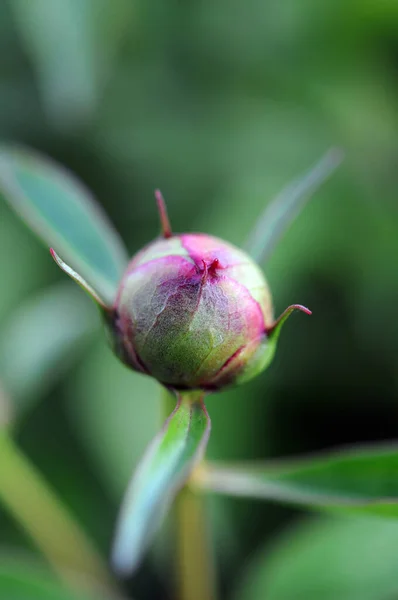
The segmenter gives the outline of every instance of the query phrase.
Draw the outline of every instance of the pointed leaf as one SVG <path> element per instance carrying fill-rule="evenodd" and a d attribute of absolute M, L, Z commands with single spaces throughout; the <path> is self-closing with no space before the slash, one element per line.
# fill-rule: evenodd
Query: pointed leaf
<path fill-rule="evenodd" d="M 113 553 L 113 563 L 116 570 L 123 575 L 128 575 L 137 567 L 151 539 L 161 523 L 162 519 L 178 490 L 184 483 L 197 463 L 202 457 L 206 447 L 210 431 L 210 420 L 204 405 L 200 400 L 192 402 L 188 399 L 182 398 L 160 432 L 148 448 L 128 488 L 122 507 L 118 523 Z"/>
<path fill-rule="evenodd" d="M 104 214 L 93 198 L 90 192 L 71 174 L 60 166 L 30 150 L 2 147 L 0 151 L 0 193 L 43 241 L 49 246 L 53 246 L 62 256 L 96 291 L 106 304 L 112 304 L 118 284 L 129 259 L 123 245 Z"/>
<path fill-rule="evenodd" d="M 273 200 L 267 206 L 250 235 L 245 250 L 254 257 L 257 262 L 264 262 L 269 259 L 279 240 L 317 189 L 334 171 L 341 162 L 343 157 L 342 151 L 334 148 L 328 152 L 307 172 L 291 183 Z"/>
<path fill-rule="evenodd" d="M 280 539 L 270 546 L 269 542 L 254 559 L 249 566 L 238 589 L 238 593 L 233 596 L 234 600 L 256 600 L 263 598 L 270 600 L 391 600 L 398 597 L 397 555 L 398 545 L 398 522 L 376 518 L 311 518 L 284 532 Z"/>
<path fill-rule="evenodd" d="M 196 476 L 197 484 L 210 490 L 231 495 L 265 499 L 315 508 L 330 509 L 351 513 L 364 512 L 376 514 L 381 516 L 398 518 L 398 479 L 394 474 L 398 472 L 398 446 L 394 445 L 380 447 L 354 448 L 293 462 L 269 463 L 252 463 L 232 466 L 217 464 L 207 464 Z"/>

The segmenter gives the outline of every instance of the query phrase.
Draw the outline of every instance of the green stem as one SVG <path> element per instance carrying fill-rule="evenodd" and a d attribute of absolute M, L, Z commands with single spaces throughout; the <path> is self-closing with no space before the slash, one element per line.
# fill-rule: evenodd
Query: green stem
<path fill-rule="evenodd" d="M 186 485 L 176 499 L 177 531 L 177 555 L 179 600 L 215 600 L 215 577 L 212 558 L 208 542 L 208 525 L 205 513 L 204 500 L 203 496 Z"/>
<path fill-rule="evenodd" d="M 108 573 L 107 567 L 86 535 L 49 487 L 43 477 L 16 446 L 9 433 L 4 428 L 0 433 L 0 501 L 30 537 L 58 574 L 69 584 L 76 585 L 77 575 L 90 579 L 93 584 L 115 591 L 114 585 Z"/>
<path fill-rule="evenodd" d="M 204 504 L 204 499 L 200 491 L 194 489 L 187 483 L 177 496 L 175 503 L 177 558 L 177 580 L 179 596 L 179 600 L 215 600 L 216 596 L 215 589 L 215 576 L 211 552 L 208 537 L 209 533 Z M 175 407 L 175 400 L 169 392 L 165 391 L 163 403 L 165 413 L 170 414 Z"/>

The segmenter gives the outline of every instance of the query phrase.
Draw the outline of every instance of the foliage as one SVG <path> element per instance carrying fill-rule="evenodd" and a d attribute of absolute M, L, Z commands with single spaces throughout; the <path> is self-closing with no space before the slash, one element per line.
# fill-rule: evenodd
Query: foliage
<path fill-rule="evenodd" d="M 396 438 L 397 349 L 396 304 L 398 289 L 394 260 L 398 253 L 395 156 L 396 152 L 396 24 L 398 13 L 395 3 L 286 2 L 212 3 L 150 5 L 143 2 L 66 0 L 51 14 L 44 3 L 14 2 L 0 6 L 1 84 L 0 134 L 3 140 L 32 145 L 69 167 L 91 188 L 133 252 L 148 241 L 157 227 L 150 196 L 157 185 L 166 193 L 175 230 L 203 230 L 241 245 L 265 202 L 333 144 L 346 148 L 345 170 L 320 191 L 286 236 L 267 266 L 267 276 L 280 309 L 296 297 L 313 308 L 313 320 L 296 319 L 282 337 L 274 366 L 256 381 L 208 400 L 213 427 L 208 456 L 219 460 L 290 456 L 350 443 Z M 18 441 L 105 553 L 109 547 L 117 507 L 133 467 L 156 429 L 159 410 L 156 386 L 141 376 L 123 370 L 97 340 L 91 310 L 87 310 L 87 338 L 97 342 L 82 348 L 79 360 L 63 362 L 63 352 L 42 352 L 51 360 L 47 367 L 30 361 L 28 351 L 50 335 L 55 326 L 36 338 L 21 309 L 17 329 L 12 326 L 17 304 L 43 292 L 58 276 L 47 256 L 1 202 L 0 207 L 1 338 L 0 375 L 15 414 L 19 402 L 30 402 L 29 387 L 39 401 L 13 423 Z M 321 589 L 330 599 L 383 598 L 396 592 L 396 578 L 389 561 L 397 549 L 392 525 L 385 519 L 319 521 L 315 554 L 311 555 L 313 522 L 302 523 L 303 546 L 292 541 L 293 552 L 239 567 L 265 538 L 269 549 L 296 513 L 267 505 L 210 498 L 216 563 L 221 563 L 226 593 L 252 585 L 257 597 L 271 588 L 275 598 L 290 597 L 280 582 L 289 580 L 298 597 L 310 597 L 314 555 Z M 161 586 L 169 586 L 167 568 L 172 561 L 166 535 L 143 565 L 142 576 L 131 581 L 132 594 L 143 599 L 161 594 Z M 365 497 L 389 496 L 394 494 L 395 468 L 381 462 L 376 472 L 365 465 L 363 474 L 351 465 L 353 477 L 339 478 L 340 491 L 352 492 L 352 481 L 376 484 Z M 0 522 L 2 547 L 31 549 L 11 518 L 1 513 Z M 362 559 L 367 540 L 378 540 L 377 561 Z M 336 470 L 322 473 L 322 484 L 335 485 Z M 26 368 L 16 377 L 19 348 L 23 348 Z M 74 338 L 70 308 L 64 331 Z M 6 334 L 13 352 L 4 356 Z M 20 346 L 21 333 L 26 325 L 26 346 Z M 59 333 L 67 351 L 70 342 Z"/>

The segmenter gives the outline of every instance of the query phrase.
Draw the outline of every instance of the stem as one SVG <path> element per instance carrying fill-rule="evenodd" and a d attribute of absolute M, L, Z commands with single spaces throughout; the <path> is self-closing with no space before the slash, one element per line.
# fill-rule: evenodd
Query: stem
<path fill-rule="evenodd" d="M 206 519 L 203 494 L 198 490 L 193 488 L 187 483 L 177 496 L 175 503 L 177 558 L 177 580 L 179 596 L 179 600 L 215 600 L 216 596 L 215 589 L 215 576 L 212 561 L 212 555 L 208 541 L 208 524 Z M 175 406 L 175 401 L 169 392 L 165 390 L 163 396 L 163 402 L 164 410 L 168 415 Z"/>
<path fill-rule="evenodd" d="M 16 446 L 7 431 L 3 429 L 0 433 L 0 501 L 30 537 L 58 574 L 70 585 L 75 586 L 79 575 L 90 579 L 93 583 L 115 591 L 106 566 L 89 539 L 49 487 L 43 477 Z"/>
<path fill-rule="evenodd" d="M 179 600 L 215 600 L 215 581 L 214 570 L 208 545 L 208 531 L 203 496 L 186 485 L 177 497 L 176 504 L 177 526 L 177 553 Z"/>

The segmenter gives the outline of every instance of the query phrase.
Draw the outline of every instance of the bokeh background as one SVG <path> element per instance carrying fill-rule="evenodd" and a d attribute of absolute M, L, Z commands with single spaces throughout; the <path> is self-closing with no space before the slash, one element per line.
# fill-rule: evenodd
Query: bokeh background
<path fill-rule="evenodd" d="M 398 3 L 394 0 L 246 0 L 157 1 L 127 0 L 4 0 L 0 5 L 0 142 L 19 142 L 42 151 L 69 167 L 90 187 L 133 253 L 159 233 L 153 191 L 158 186 L 166 198 L 175 231 L 205 231 L 242 245 L 264 206 L 290 181 L 312 165 L 331 146 L 341 146 L 347 154 L 343 165 L 315 196 L 285 236 L 265 267 L 278 313 L 291 303 L 303 303 L 313 310 L 312 319 L 297 314 L 284 329 L 273 366 L 253 382 L 208 399 L 213 428 L 208 456 L 222 459 L 242 459 L 293 456 L 347 444 L 397 438 L 398 428 L 398 268 Z M 83 302 L 82 322 L 91 331 L 49 377 L 20 366 L 25 347 L 42 348 L 57 328 L 70 331 L 72 339 L 80 325 L 70 317 L 68 301 L 62 305 L 64 276 L 41 245 L 0 199 L 0 378 L 18 407 L 13 427 L 17 441 L 85 527 L 107 557 L 119 503 L 133 467 L 159 425 L 161 410 L 157 384 L 122 367 L 108 350 L 95 311 L 82 300 L 83 292 L 77 291 L 76 302 Z M 271 504 L 213 497 L 208 502 L 221 598 L 239 600 L 262 599 L 391 600 L 398 597 L 398 575 L 389 574 L 391 587 L 385 590 L 372 580 L 361 590 L 364 575 L 371 578 L 372 553 L 358 561 L 358 552 L 380 536 L 375 554 L 386 559 L 398 551 L 398 532 L 385 539 L 373 521 L 357 524 L 356 532 L 317 516 Z M 137 575 L 124 586 L 126 597 L 173 599 L 173 544 L 165 529 Z M 11 516 L 0 506 L 0 558 L 39 564 L 46 571 L 45 562 Z M 58 293 L 62 317 L 50 324 L 43 309 L 40 336 L 23 327 L 23 316 L 38 297 Z M 346 596 L 336 591 L 332 572 L 328 595 L 321 595 L 316 581 L 337 564 L 348 583 Z"/>

